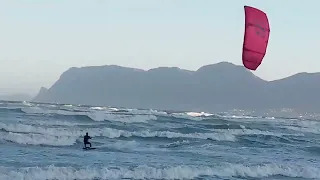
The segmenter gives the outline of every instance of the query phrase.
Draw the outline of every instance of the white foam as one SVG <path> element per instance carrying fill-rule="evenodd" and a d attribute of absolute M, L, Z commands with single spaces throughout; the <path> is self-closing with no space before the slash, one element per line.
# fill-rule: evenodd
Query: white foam
<path fill-rule="evenodd" d="M 236 140 L 235 136 L 227 133 L 193 133 L 185 134 L 168 131 L 151 131 L 148 130 L 140 132 L 135 132 L 131 133 L 131 135 L 143 137 L 155 137 L 174 138 L 186 138 L 205 139 L 210 139 L 220 141 L 234 141 Z"/>
<path fill-rule="evenodd" d="M 117 121 L 129 123 L 144 122 L 146 122 L 150 120 L 157 120 L 157 116 L 150 114 L 151 115 L 145 114 L 147 115 L 131 114 L 133 115 L 120 114 L 112 113 L 108 111 L 95 110 L 79 112 L 51 109 L 45 109 L 38 107 L 29 107 L 27 108 L 22 108 L 22 112 L 23 111 L 27 113 L 38 114 L 50 114 L 71 115 L 83 115 L 88 117 L 94 121 L 103 121 L 108 120 L 113 121 Z"/>
<path fill-rule="evenodd" d="M 246 115 L 225 115 L 221 116 L 222 118 L 233 119 L 256 119 L 257 117 L 250 116 Z"/>
<path fill-rule="evenodd" d="M 71 104 L 65 104 L 62 106 L 69 107 L 73 107 L 73 105 Z"/>
<path fill-rule="evenodd" d="M 33 106 L 34 104 L 27 102 L 28 101 L 23 101 L 22 104 L 26 106 Z"/>
<path fill-rule="evenodd" d="M 167 144 L 166 146 L 169 146 L 167 147 L 172 146 L 176 146 L 185 145 L 190 143 L 190 141 L 186 140 L 182 140 L 184 141 L 176 141 L 172 143 Z"/>
<path fill-rule="evenodd" d="M 0 180 L 19 180 L 21 179 L 28 180 L 56 179 L 67 180 L 79 179 L 77 180 L 110 179 L 193 179 L 199 177 L 210 177 L 217 176 L 221 178 L 239 177 L 246 178 L 260 178 L 281 175 L 286 177 L 311 178 L 317 179 L 320 178 L 320 169 L 318 168 L 308 166 L 271 164 L 247 166 L 240 164 L 225 164 L 223 165 L 218 165 L 213 167 L 203 166 L 171 166 L 163 168 L 152 167 L 145 165 L 132 168 L 116 167 L 92 168 L 88 168 L 78 169 L 70 167 L 57 167 L 53 166 L 43 167 L 33 167 L 21 168 L 13 170 L 3 167 L 0 168 Z"/>
<path fill-rule="evenodd" d="M 172 113 L 170 116 L 177 118 L 180 118 L 192 120 L 199 121 L 203 120 L 203 116 L 200 115 L 198 116 L 191 113 L 192 114 L 182 113 Z"/>
<path fill-rule="evenodd" d="M 273 136 L 280 137 L 288 135 L 293 136 L 304 136 L 304 134 L 300 133 L 295 134 L 281 133 L 274 132 L 268 131 L 263 131 L 255 129 L 248 129 L 242 128 L 244 129 L 216 129 L 211 131 L 218 132 L 229 133 L 233 135 L 269 135 Z"/>
<path fill-rule="evenodd" d="M 3 140 L 14 142 L 20 144 L 39 145 L 43 145 L 62 146 L 66 146 L 75 144 L 76 140 L 76 137 L 64 136 L 40 135 L 42 134 L 23 134 L 10 132 L 8 133 L 0 132 L 0 139 Z"/>
<path fill-rule="evenodd" d="M 73 122 L 57 120 L 33 120 L 31 121 L 23 121 L 23 123 L 30 125 L 45 125 L 49 126 L 47 125 L 64 126 L 71 126 L 69 127 L 80 125 L 97 125 L 97 123 L 93 123 L 79 122 Z"/>
<path fill-rule="evenodd" d="M 106 107 L 91 107 L 88 109 L 97 110 L 106 110 Z"/>
<path fill-rule="evenodd" d="M 266 117 L 266 119 L 273 120 L 276 118 L 274 117 Z"/>
<path fill-rule="evenodd" d="M 41 142 L 41 144 L 53 145 L 70 145 L 74 144 L 79 137 L 83 136 L 86 132 L 90 132 L 90 136 L 94 137 L 97 136 L 102 136 L 110 138 L 129 137 L 135 136 L 140 137 L 149 137 L 178 138 L 185 138 L 206 139 L 210 138 L 211 139 L 219 141 L 234 141 L 236 140 L 235 136 L 227 132 L 211 133 L 193 133 L 185 134 L 168 131 L 151 131 L 147 130 L 143 131 L 133 131 L 133 132 L 115 129 L 109 128 L 80 128 L 78 127 L 54 128 L 36 127 L 31 125 L 17 124 L 8 124 L 0 123 L 0 128 L 4 129 L 9 132 L 14 132 L 6 135 L 7 138 L 4 140 L 8 140 L 19 143 L 24 144 L 23 139 L 19 139 L 25 135 L 19 133 L 29 133 L 29 137 L 28 144 L 39 144 L 39 138 L 43 137 L 44 138 Z M 67 142 L 63 137 L 68 138 Z M 42 135 L 36 135 L 40 133 Z"/>
<path fill-rule="evenodd" d="M 167 115 L 167 113 L 163 111 L 160 111 L 151 109 L 147 110 L 131 109 L 124 109 L 122 110 L 127 110 L 129 112 L 133 114 L 137 114 L 150 115 Z"/>
<path fill-rule="evenodd" d="M 186 134 L 182 133 L 167 131 L 152 131 L 148 130 L 140 131 L 129 131 L 121 130 L 110 128 L 91 128 L 69 127 L 58 127 L 54 128 L 38 127 L 32 125 L 18 124 L 10 124 L 0 123 L 0 128 L 5 130 L 9 132 L 14 132 L 15 134 L 9 134 L 7 138 L 5 138 L 18 143 L 22 143 L 23 139 L 18 139 L 21 137 L 16 134 L 22 133 L 31 133 L 30 137 L 27 144 L 38 144 L 39 138 L 41 138 L 41 135 L 31 135 L 34 134 L 42 134 L 44 139 L 41 142 L 41 144 L 56 145 L 71 145 L 75 143 L 77 138 L 78 139 L 82 136 L 87 132 L 93 137 L 98 136 L 102 136 L 110 138 L 129 137 L 135 136 L 138 137 L 150 138 L 154 137 L 171 138 L 182 138 L 205 139 L 210 139 L 220 141 L 236 141 L 236 136 L 241 135 L 245 135 L 256 134 L 277 136 L 280 137 L 286 135 L 303 136 L 303 134 L 296 134 L 274 133 L 274 132 L 246 129 L 217 129 L 212 130 L 212 133 L 190 133 Z M 63 137 L 67 137 L 66 141 Z"/>
<path fill-rule="evenodd" d="M 79 113 L 70 111 L 55 109 L 47 109 L 46 107 L 46 109 L 39 107 L 24 107 L 26 108 L 22 108 L 22 111 L 26 113 L 35 114 L 52 114 L 56 113 L 54 114 L 69 115 L 76 115 Z"/>
<path fill-rule="evenodd" d="M 318 168 L 313 167 L 305 165 L 288 165 L 279 163 L 275 163 L 273 164 L 269 164 L 253 166 L 247 166 L 240 164 L 228 164 L 228 165 L 225 169 L 221 175 L 230 176 L 252 177 L 259 178 L 271 176 L 276 175 L 280 175 L 290 177 L 312 178 L 320 178 L 320 169 Z"/>
<path fill-rule="evenodd" d="M 30 133 L 34 133 L 51 135 L 56 136 L 70 136 L 75 135 L 73 134 L 79 135 L 79 133 L 75 133 L 76 128 L 52 128 L 38 127 L 30 125 L 20 124 L 8 124 L 0 123 L 0 128 L 10 132 Z"/>
<path fill-rule="evenodd" d="M 215 114 L 213 114 L 202 112 L 198 113 L 200 112 L 186 112 L 187 115 L 192 116 L 197 116 L 195 117 L 200 116 L 211 116 Z"/>

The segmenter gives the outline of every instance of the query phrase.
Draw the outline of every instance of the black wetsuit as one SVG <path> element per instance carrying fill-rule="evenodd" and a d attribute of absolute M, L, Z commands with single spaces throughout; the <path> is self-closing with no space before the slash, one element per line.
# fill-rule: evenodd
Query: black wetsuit
<path fill-rule="evenodd" d="M 87 144 L 89 144 L 91 148 L 91 144 L 91 143 L 87 141 L 90 139 L 91 139 L 91 137 L 87 135 L 85 135 L 84 138 L 84 146 L 86 147 Z"/>

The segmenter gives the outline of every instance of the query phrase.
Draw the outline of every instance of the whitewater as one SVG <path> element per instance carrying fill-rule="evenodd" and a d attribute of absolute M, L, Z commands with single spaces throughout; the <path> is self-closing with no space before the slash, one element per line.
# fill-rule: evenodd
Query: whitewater
<path fill-rule="evenodd" d="M 318 118 L 290 117 L 254 116 L 249 114 L 244 114 L 225 112 L 208 113 L 180 112 L 103 107 L 97 107 L 78 105 L 30 103 L 26 102 L 9 102 L 1 101 L 0 106 L 0 140 L 1 144 L 0 159 L 0 180 L 67 180 L 142 179 L 283 179 L 320 179 L 320 122 Z M 83 150 L 83 137 L 87 131 L 92 138 L 90 142 L 96 150 Z"/>

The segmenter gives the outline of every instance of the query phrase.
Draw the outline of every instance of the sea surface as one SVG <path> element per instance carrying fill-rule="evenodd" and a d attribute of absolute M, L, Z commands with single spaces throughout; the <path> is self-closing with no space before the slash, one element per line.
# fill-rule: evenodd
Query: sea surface
<path fill-rule="evenodd" d="M 2 102 L 0 104 L 0 180 L 75 180 L 128 179 L 221 179 L 227 180 L 246 179 L 292 179 L 296 180 L 313 179 L 320 179 L 320 122 L 316 116 L 305 117 L 300 115 L 289 117 L 273 116 L 269 114 L 255 116 L 250 112 L 236 111 L 211 113 L 179 112 L 173 112 L 105 107 L 95 107 L 75 105 L 39 104 L 24 102 Z M 87 131 L 92 138 L 91 142 L 95 150 L 83 150 L 83 137 Z"/>

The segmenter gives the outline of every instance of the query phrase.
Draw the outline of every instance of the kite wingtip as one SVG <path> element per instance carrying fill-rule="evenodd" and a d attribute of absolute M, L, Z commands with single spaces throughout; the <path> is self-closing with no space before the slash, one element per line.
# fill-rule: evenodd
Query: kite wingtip
<path fill-rule="evenodd" d="M 251 9 L 249 8 L 254 9 L 262 13 L 266 14 L 264 11 L 258 8 L 252 6 L 244 5 L 244 9 Z"/>
<path fill-rule="evenodd" d="M 243 63 L 244 67 L 249 70 L 252 71 L 256 71 L 258 67 L 256 66 L 251 66 L 245 63 Z"/>

